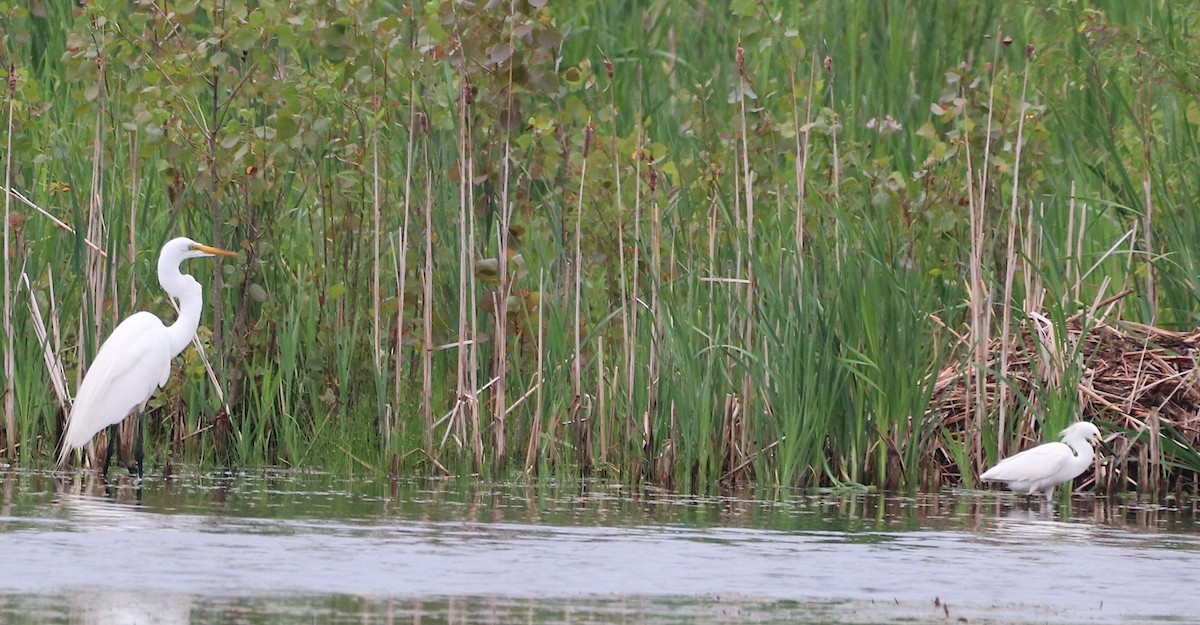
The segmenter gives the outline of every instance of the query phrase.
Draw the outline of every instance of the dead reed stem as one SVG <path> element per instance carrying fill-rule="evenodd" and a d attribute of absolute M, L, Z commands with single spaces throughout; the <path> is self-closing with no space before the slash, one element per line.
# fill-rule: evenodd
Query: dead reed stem
<path fill-rule="evenodd" d="M 1021 240 L 1022 259 L 1025 264 L 1026 270 L 1022 271 L 1024 295 L 1024 300 L 1022 304 L 1022 312 L 1026 313 L 1042 309 L 1042 297 L 1040 291 L 1040 284 L 1037 284 L 1038 277 L 1036 272 L 1030 269 L 1038 265 L 1038 258 L 1035 254 L 1035 250 L 1040 250 L 1040 243 L 1041 231 L 1033 231 L 1033 221 L 1034 211 L 1031 204 L 1028 212 L 1024 218 L 1023 224 L 1025 235 Z"/>
<path fill-rule="evenodd" d="M 839 144 L 837 132 L 838 124 L 831 124 L 831 146 L 832 154 L 831 169 L 832 179 L 831 184 L 836 198 L 840 200 L 840 165 Z M 828 77 L 827 93 L 829 98 L 829 104 L 830 110 L 836 110 L 835 94 L 834 89 L 835 75 L 832 57 L 827 55 L 824 59 L 823 64 Z"/>
<path fill-rule="evenodd" d="M 129 147 L 130 151 L 129 157 L 130 179 L 131 186 L 129 212 L 129 240 L 127 248 L 129 262 L 131 266 L 136 261 L 137 219 L 137 203 L 141 193 L 139 171 L 137 164 L 135 138 L 131 138 Z M 129 301 L 131 305 L 136 305 L 137 299 L 137 285 L 136 272 L 131 271 L 129 279 Z M 133 136 L 136 137 L 136 130 Z"/>
<path fill-rule="evenodd" d="M 221 248 L 225 247 L 223 239 L 223 227 L 224 223 L 222 205 L 219 199 L 220 186 L 223 182 L 217 173 L 221 169 L 217 166 L 219 155 L 218 137 L 222 123 L 221 112 L 237 90 L 231 91 L 223 104 L 220 97 L 220 89 L 222 72 L 215 68 L 211 72 L 210 87 L 209 118 L 210 122 L 206 124 L 207 144 L 207 156 L 211 174 L 209 181 L 209 204 L 212 245 Z M 216 366 L 222 369 L 220 378 L 225 379 L 224 373 L 223 356 L 226 352 L 224 345 L 224 280 L 223 271 L 212 271 L 210 283 L 212 317 L 211 330 L 211 339 L 214 352 L 218 355 Z M 241 80 L 248 78 L 252 74 L 246 73 Z"/>
<path fill-rule="evenodd" d="M 498 217 L 497 242 L 498 283 L 493 300 L 495 317 L 493 348 L 497 381 L 493 393 L 493 417 L 494 459 L 498 468 L 506 463 L 507 449 L 507 425 L 508 313 L 509 299 L 512 292 L 508 253 L 512 211 L 510 195 L 510 185 L 512 154 L 511 147 L 511 129 L 516 125 L 513 80 L 514 64 L 508 63 L 508 76 L 507 103 L 503 113 L 506 117 L 503 124 L 503 158 L 501 166 L 501 182 Z M 515 49 L 515 36 L 510 29 L 509 50 Z M 515 9 L 515 4 L 510 6 L 510 16 Z"/>
<path fill-rule="evenodd" d="M 423 269 L 421 277 L 422 295 L 422 331 L 421 350 L 422 382 L 422 410 L 424 426 L 424 438 L 428 456 L 436 463 L 438 455 L 434 443 L 432 360 L 433 330 L 433 273 L 432 176 L 427 171 L 425 189 L 423 247 Z M 424 163 L 429 164 L 428 141 L 423 143 Z"/>
<path fill-rule="evenodd" d="M 26 273 L 22 272 L 20 280 L 24 285 L 29 297 L 29 306 L 36 335 L 42 347 L 43 359 L 57 400 L 63 415 L 69 412 L 71 403 L 66 380 L 65 372 L 55 344 L 52 343 L 36 297 Z M 49 292 L 52 315 L 54 310 L 52 278 Z"/>
<path fill-rule="evenodd" d="M 746 281 L 742 296 L 744 302 L 753 302 L 756 296 L 753 264 L 755 225 L 753 178 L 749 160 L 749 132 L 745 92 L 750 83 L 745 73 L 744 62 L 745 52 L 739 40 L 736 48 L 735 59 L 739 75 L 739 115 L 741 124 L 740 143 L 741 190 L 744 197 L 742 203 L 745 207 L 745 249 L 747 253 L 746 263 L 741 269 L 744 273 L 743 277 Z M 749 370 L 742 371 L 741 390 L 744 418 L 753 415 L 753 384 Z M 741 344 L 745 349 L 753 351 L 755 321 L 753 313 L 749 313 L 742 319 Z M 745 437 L 754 429 L 747 418 L 739 432 Z M 740 442 L 744 449 L 750 446 L 749 439 L 744 437 Z M 749 306 L 747 310 L 753 310 L 753 306 Z"/>
<path fill-rule="evenodd" d="M 465 106 L 460 102 L 460 124 L 458 157 L 459 195 L 459 222 L 458 226 L 459 246 L 458 339 L 460 343 L 467 340 L 468 332 L 467 286 L 468 280 L 470 250 L 467 244 L 467 223 L 471 213 L 468 201 L 469 174 L 466 162 L 467 143 Z M 468 418 L 464 404 L 467 399 L 467 386 L 466 375 L 467 361 L 465 349 L 460 347 L 457 351 L 456 383 L 455 404 L 448 430 L 460 431 L 459 446 L 467 445 L 465 420 Z M 461 90 L 464 97 L 470 87 L 466 85 L 465 80 Z"/>
<path fill-rule="evenodd" d="M 835 82 L 834 63 L 832 56 L 827 54 L 823 59 L 822 65 L 828 79 L 825 89 L 828 110 L 832 112 L 833 118 L 830 125 L 831 160 L 830 164 L 831 180 L 831 187 L 835 201 L 840 204 L 840 152 L 838 136 L 837 109 L 834 87 Z M 847 245 L 842 242 L 846 239 L 841 235 L 842 220 L 834 218 L 833 223 L 834 240 L 833 251 L 833 260 L 835 272 L 840 274 L 843 254 L 847 252 Z"/>
<path fill-rule="evenodd" d="M 603 337 L 599 336 L 597 340 L 596 392 L 597 396 L 597 407 L 595 412 L 599 420 L 599 461 L 603 466 L 608 464 L 608 447 L 610 437 L 608 431 L 609 418 L 607 411 L 605 376 L 604 345 Z"/>
<path fill-rule="evenodd" d="M 1145 259 L 1144 266 L 1146 279 L 1147 299 L 1150 316 L 1150 323 L 1154 324 L 1157 308 L 1154 256 L 1152 221 L 1153 209 L 1152 180 L 1151 176 L 1152 158 L 1151 142 L 1153 134 L 1153 125 L 1155 117 L 1152 113 L 1155 106 L 1150 93 L 1151 82 L 1144 54 L 1139 40 L 1138 47 L 1138 61 L 1142 71 L 1139 74 L 1141 85 L 1139 92 L 1140 123 L 1138 127 L 1141 133 L 1143 162 L 1142 177 L 1143 200 L 1144 204 L 1141 221 Z"/>
<path fill-rule="evenodd" d="M 369 140 L 371 144 L 372 210 L 372 355 L 376 377 L 383 376 L 384 360 L 381 331 L 381 241 L 382 231 L 379 164 L 379 136 L 378 127 L 381 121 L 379 96 L 375 95 L 373 102 L 371 133 Z M 384 436 L 386 441 L 390 428 L 384 427 Z"/>
<path fill-rule="evenodd" d="M 15 337 L 11 314 L 12 300 L 11 266 L 13 259 L 11 244 L 11 195 L 5 192 L 4 204 L 5 208 L 3 231 L 4 270 L 3 318 L 5 337 L 4 363 L 6 376 L 4 406 L 6 455 L 11 462 L 16 460 L 15 392 Z M 7 127 L 5 157 L 5 189 L 11 188 L 13 123 L 15 107 L 16 79 L 16 66 L 10 63 L 7 80 L 9 101 Z"/>
<path fill-rule="evenodd" d="M 1068 230 L 1067 248 L 1071 251 L 1070 260 L 1071 273 L 1066 274 L 1072 279 L 1071 289 L 1067 290 L 1072 300 L 1063 299 L 1062 306 L 1068 307 L 1082 299 L 1083 280 L 1085 276 L 1083 269 L 1084 247 L 1085 235 L 1087 231 L 1087 205 L 1078 203 L 1076 196 L 1073 192 L 1069 204 L 1069 216 L 1071 226 Z M 1131 244 L 1136 247 L 1136 240 L 1131 238 Z M 1136 254 L 1131 254 L 1130 259 L 1136 258 Z M 1076 224 L 1076 213 L 1078 213 L 1078 221 Z M 1071 188 L 1074 192 L 1074 182 Z"/>
<path fill-rule="evenodd" d="M 582 363 L 583 359 L 581 330 L 583 309 L 582 300 L 582 281 L 583 268 L 582 245 L 582 224 L 583 202 L 588 165 L 591 131 L 589 119 L 584 138 L 579 186 L 576 201 L 576 212 L 574 234 L 573 281 L 573 303 L 574 307 L 572 321 L 573 343 L 573 354 L 571 374 L 574 402 L 577 407 L 582 405 L 584 394 L 582 386 Z M 573 417 L 575 429 L 579 434 L 577 444 L 582 464 L 586 467 L 586 463 L 583 459 L 590 456 L 583 431 L 586 425 L 582 409 L 574 411 Z"/>
<path fill-rule="evenodd" d="M 647 393 L 648 415 L 655 414 L 659 398 L 660 369 L 662 365 L 662 341 L 666 312 L 660 306 L 660 290 L 662 286 L 662 221 L 659 201 L 653 196 L 654 188 L 653 184 L 647 184 L 648 199 L 651 209 L 651 257 L 649 311 L 652 323 L 647 368 L 648 380 Z M 668 440 L 664 446 L 664 452 L 668 449 L 673 451 L 677 444 L 674 425 L 672 422 Z M 654 176 L 653 162 L 647 160 L 646 164 L 648 175 Z"/>
<path fill-rule="evenodd" d="M 985 318 L 986 311 L 983 292 L 985 288 L 982 276 L 982 259 L 984 234 L 982 208 L 976 195 L 970 145 L 968 140 L 965 145 L 967 165 L 967 184 L 971 242 L 969 257 L 969 314 L 970 336 L 973 358 L 969 366 L 973 416 L 971 448 L 974 452 L 976 465 L 982 464 L 982 427 L 985 411 L 985 392 L 987 329 Z"/>
<path fill-rule="evenodd" d="M 543 447 L 541 443 L 542 435 L 542 422 L 544 414 L 543 391 L 542 393 L 545 368 L 544 306 L 538 305 L 537 339 L 536 343 L 537 367 L 536 394 L 534 415 L 530 433 L 525 464 L 527 474 L 534 472 Z M 539 274 L 539 293 L 544 293 L 545 279 L 544 269 Z"/>
<path fill-rule="evenodd" d="M 616 68 L 605 55 L 604 65 L 609 83 L 610 153 L 613 166 L 613 176 L 617 214 L 618 261 L 622 356 L 614 370 L 614 391 L 616 391 L 621 368 L 625 366 L 624 395 L 626 440 L 631 440 L 635 431 L 634 370 L 633 366 L 636 361 L 633 317 L 636 312 L 631 292 L 636 293 L 630 286 L 631 271 L 636 271 L 636 264 L 627 260 L 626 217 L 618 143 L 618 132 L 619 110 L 616 105 L 613 84 Z"/>
<path fill-rule="evenodd" d="M 404 180 L 402 225 L 398 234 L 398 245 L 395 253 L 397 282 L 396 286 L 397 314 L 395 328 L 393 384 L 394 382 L 393 398 L 394 410 L 398 412 L 403 404 L 403 357 L 407 283 L 409 240 L 411 224 L 413 162 L 417 132 L 415 102 L 415 85 L 410 83 L 409 94 L 409 108 L 408 131 Z M 427 452 L 432 453 L 432 432 L 426 427 L 424 442 Z M 400 421 L 398 418 L 393 428 L 398 430 Z"/>
<path fill-rule="evenodd" d="M 471 126 L 467 126 L 464 145 L 468 150 L 466 154 L 467 190 L 467 200 L 465 206 L 465 260 L 466 264 L 465 305 L 467 323 L 465 341 L 468 391 L 465 405 L 470 414 L 472 438 L 473 463 L 477 471 L 482 470 L 485 462 L 484 433 L 479 407 L 479 382 L 478 347 L 480 335 L 478 327 L 478 317 L 473 313 L 478 309 L 476 297 L 477 289 L 476 278 L 477 274 L 475 260 L 476 241 L 474 211 L 471 209 L 476 205 L 475 186 L 475 166 Z"/>
<path fill-rule="evenodd" d="M 84 310 L 90 313 L 92 345 L 90 350 L 83 340 L 79 341 L 78 380 L 82 379 L 89 357 L 97 352 L 103 338 L 105 293 L 108 281 L 107 260 L 90 255 L 85 262 L 86 292 L 90 306 L 85 306 Z M 98 101 L 100 105 L 94 124 L 92 163 L 87 220 L 88 238 L 101 241 L 107 241 L 107 227 L 103 212 L 103 196 L 102 175 L 104 166 L 103 133 L 103 101 Z M 131 432 L 127 423 L 119 426 L 124 439 L 128 439 Z M 101 62 L 99 82 L 104 84 L 104 66 Z M 80 317 L 81 327 L 89 316 L 85 314 Z M 116 309 L 114 305 L 114 323 Z"/>
<path fill-rule="evenodd" d="M 1013 283 L 1017 260 L 1015 253 L 1015 240 L 1020 202 L 1020 178 L 1025 116 L 1024 108 L 1029 76 L 1029 65 L 1027 61 L 1024 71 L 1014 158 L 1014 169 L 1010 200 L 1009 221 L 1006 250 L 1006 269 L 1004 279 L 1004 289 L 1001 337 L 1000 370 L 1000 380 L 1006 380 L 1010 355 L 1008 348 L 1011 328 Z M 1008 390 L 1007 384 L 1001 383 L 999 387 L 998 416 L 999 424 L 998 457 L 1004 457 L 1004 441 L 1007 430 L 1006 425 Z"/>
<path fill-rule="evenodd" d="M 638 364 L 637 347 L 639 318 L 641 313 L 639 292 L 642 240 L 641 235 L 642 179 L 639 162 L 635 162 L 634 171 L 633 242 L 631 246 L 631 258 L 629 263 L 630 285 L 625 304 L 629 320 L 628 333 L 625 338 L 628 360 L 626 364 L 628 413 L 630 418 L 631 440 L 638 440 L 632 433 L 638 431 L 640 420 L 643 446 L 644 459 L 648 460 L 653 447 L 652 432 L 648 426 L 649 405 L 638 420 L 634 412 L 637 394 L 636 373 Z M 645 140 L 643 127 L 639 122 L 637 134 L 637 144 L 640 154 Z M 647 391 L 648 404 L 652 395 Z M 639 79 L 642 72 L 639 66 Z"/>
<path fill-rule="evenodd" d="M 477 337 L 474 298 L 475 285 L 474 258 L 474 166 L 470 109 L 474 95 L 473 88 L 464 74 L 461 78 L 459 105 L 460 123 L 458 154 L 459 163 L 459 327 L 456 405 L 455 412 L 462 437 L 459 443 L 468 445 L 474 471 L 482 469 L 484 459 L 483 434 L 479 417 L 476 377 L 477 373 Z"/>
<path fill-rule="evenodd" d="M 810 68 L 809 89 L 805 101 L 805 117 L 803 126 L 798 122 L 797 109 L 793 107 L 793 122 L 796 133 L 796 195 L 795 242 L 798 261 L 803 263 L 804 236 L 805 230 L 804 223 L 807 183 L 807 174 L 810 151 L 810 143 L 811 135 L 808 129 L 812 119 L 812 108 L 816 78 L 816 58 L 815 53 Z M 791 75 L 793 101 L 797 98 L 795 84 L 795 72 L 793 67 Z"/>

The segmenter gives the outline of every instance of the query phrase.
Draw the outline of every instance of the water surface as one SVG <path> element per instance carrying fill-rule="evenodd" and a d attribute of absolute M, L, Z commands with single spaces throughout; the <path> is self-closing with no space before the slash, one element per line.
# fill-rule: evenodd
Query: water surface
<path fill-rule="evenodd" d="M 391 481 L 326 475 L 275 473 L 148 478 L 140 491 L 125 483 L 107 489 L 84 472 L 64 481 L 45 473 L 0 471 L 0 622 L 27 623 L 787 623 L 1084 623 L 1193 622 L 1200 614 L 1194 591 L 1200 584 L 1200 541 L 1191 507 L 1119 503 L 1077 494 L 1070 506 L 1049 510 L 1002 493 L 962 492 L 903 497 L 861 493 L 739 492 L 700 498 L 593 482 L 486 483 L 444 480 Z"/>

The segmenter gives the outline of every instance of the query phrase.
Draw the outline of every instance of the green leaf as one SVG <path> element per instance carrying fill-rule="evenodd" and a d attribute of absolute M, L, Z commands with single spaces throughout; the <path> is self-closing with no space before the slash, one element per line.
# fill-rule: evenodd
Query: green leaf
<path fill-rule="evenodd" d="M 938 134 L 932 122 L 925 122 L 915 133 L 916 136 L 926 139 L 930 141 L 935 141 L 939 139 Z"/>
<path fill-rule="evenodd" d="M 373 69 L 370 64 L 365 64 L 356 70 L 354 77 L 355 82 L 362 84 L 368 84 L 371 82 L 373 75 Z"/>
<path fill-rule="evenodd" d="M 279 117 L 274 124 L 277 134 L 280 139 L 286 140 L 295 136 L 298 131 L 298 125 L 295 120 L 291 115 L 285 115 Z"/>
<path fill-rule="evenodd" d="M 503 42 L 491 46 L 488 51 L 489 63 L 498 65 L 508 60 L 513 55 L 513 47 L 507 42 Z"/>
<path fill-rule="evenodd" d="M 1190 101 L 1187 105 L 1185 114 L 1187 122 L 1193 125 L 1200 125 L 1200 106 L 1194 101 Z"/>
<path fill-rule="evenodd" d="M 730 5 L 731 12 L 734 16 L 741 17 L 746 17 L 753 16 L 757 9 L 757 4 L 756 0 L 733 0 Z"/>

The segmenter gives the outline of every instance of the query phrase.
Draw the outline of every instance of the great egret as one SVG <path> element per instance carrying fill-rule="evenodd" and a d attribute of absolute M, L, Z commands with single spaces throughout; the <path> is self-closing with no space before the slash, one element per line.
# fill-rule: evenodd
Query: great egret
<path fill-rule="evenodd" d="M 184 350 L 194 337 L 199 323 L 202 307 L 202 287 L 192 276 L 181 273 L 179 266 L 185 259 L 218 256 L 239 256 L 233 252 L 200 244 L 188 238 L 180 237 L 168 241 L 161 250 L 157 267 L 159 282 L 163 289 L 180 304 L 177 321 L 168 326 L 150 312 L 137 312 L 121 322 L 104 342 L 81 383 L 68 419 L 59 458 L 60 467 L 66 462 L 72 450 L 83 447 L 98 431 L 113 425 L 102 470 L 105 474 L 114 449 L 116 425 L 136 410 L 140 412 L 154 392 L 169 380 L 172 359 Z M 142 478 L 142 425 L 139 419 L 135 455 L 138 477 Z"/>
<path fill-rule="evenodd" d="M 983 473 L 979 478 L 985 482 L 1004 482 L 1009 489 L 1030 496 L 1040 491 L 1048 503 L 1052 500 L 1054 488 L 1060 484 L 1069 482 L 1082 473 L 1092 464 L 1094 455 L 1092 442 L 1096 442 L 1108 451 L 1113 453 L 1101 437 L 1099 429 L 1091 422 L 1077 422 L 1061 431 L 1060 436 L 1063 442 L 1049 442 L 1021 452 L 1004 459 Z"/>

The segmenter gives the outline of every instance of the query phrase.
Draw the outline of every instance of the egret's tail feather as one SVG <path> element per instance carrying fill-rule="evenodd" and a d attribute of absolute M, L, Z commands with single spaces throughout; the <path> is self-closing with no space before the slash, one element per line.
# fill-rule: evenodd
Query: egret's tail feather
<path fill-rule="evenodd" d="M 65 439 L 61 442 L 61 447 L 55 469 L 60 469 L 67 465 L 71 455 L 75 448 L 70 445 Z"/>

